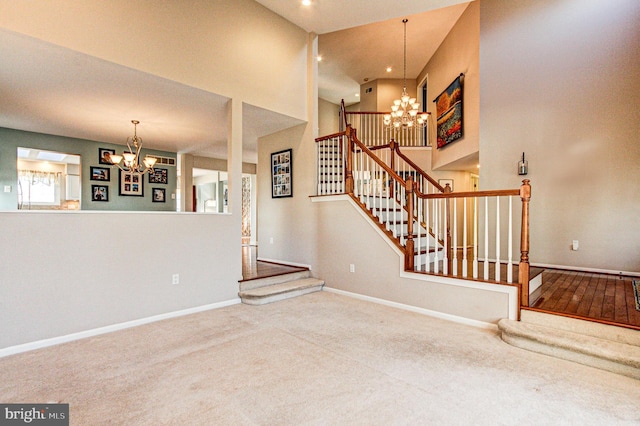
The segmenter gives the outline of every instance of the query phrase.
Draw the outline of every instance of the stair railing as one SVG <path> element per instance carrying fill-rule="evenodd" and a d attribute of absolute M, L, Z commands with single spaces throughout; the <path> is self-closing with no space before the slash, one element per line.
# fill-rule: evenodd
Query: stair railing
<path fill-rule="evenodd" d="M 400 146 L 409 147 L 420 147 L 431 146 L 428 140 L 428 134 L 427 127 L 414 127 L 398 129 L 390 129 L 384 125 L 384 115 L 391 112 L 358 112 L 346 111 L 343 99 L 340 106 L 340 131 L 345 130 L 348 125 L 358 130 L 358 137 L 365 146 L 370 147 L 374 147 L 386 144 L 394 138 Z"/>
<path fill-rule="evenodd" d="M 323 195 L 340 194 L 348 192 L 344 182 L 346 182 L 347 158 L 345 154 L 348 150 L 348 138 L 346 130 L 345 131 L 322 137 L 316 139 L 317 183 L 317 195 Z"/>
<path fill-rule="evenodd" d="M 329 165 L 329 171 L 318 171 L 318 195 L 347 193 L 377 222 L 380 227 L 403 252 L 405 269 L 414 272 L 441 274 L 446 276 L 495 282 L 519 283 L 521 306 L 528 306 L 529 288 L 529 204 L 531 192 L 529 181 L 525 180 L 519 189 L 454 193 L 449 186 L 443 188 L 421 170 L 390 143 L 386 154 L 382 154 L 386 147 L 375 149 L 368 147 L 358 139 L 355 129 L 348 125 L 345 131 L 317 139 L 319 164 Z M 520 214 L 520 260 L 514 256 L 516 221 Z M 321 156 L 328 146 L 333 153 L 338 153 L 338 159 L 321 160 Z M 340 177 L 331 181 L 322 182 L 321 178 L 328 175 Z M 513 202 L 518 195 L 521 203 Z M 406 169 L 398 168 L 401 163 Z"/>
<path fill-rule="evenodd" d="M 420 212 L 429 210 L 429 203 L 433 215 L 446 222 L 444 227 L 448 234 L 444 242 L 443 274 L 463 278 L 481 279 L 487 281 L 514 283 L 514 268 L 518 266 L 518 274 L 515 282 L 520 283 L 521 293 L 520 298 L 522 306 L 528 306 L 529 294 L 529 206 L 531 194 L 530 180 L 523 180 L 520 189 L 467 192 L 450 192 L 426 194 L 421 192 L 414 183 L 413 197 L 409 203 L 409 208 Z M 519 261 L 514 258 L 514 231 L 519 209 L 520 209 L 520 257 Z M 417 265 L 408 258 L 404 262 L 418 272 L 430 272 L 428 264 Z M 520 205 L 514 201 L 515 196 L 520 198 Z"/>

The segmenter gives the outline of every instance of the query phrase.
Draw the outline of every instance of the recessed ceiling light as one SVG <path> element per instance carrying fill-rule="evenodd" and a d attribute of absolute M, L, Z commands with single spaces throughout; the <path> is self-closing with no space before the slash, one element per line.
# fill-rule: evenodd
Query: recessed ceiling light
<path fill-rule="evenodd" d="M 386 73 L 387 71 L 388 73 L 392 71 L 392 67 L 387 67 L 386 69 Z"/>
<path fill-rule="evenodd" d="M 302 5 L 306 6 L 310 6 L 312 2 L 310 1 L 312 0 L 302 0 Z"/>
<path fill-rule="evenodd" d="M 320 55 L 317 56 L 317 60 L 318 62 L 322 61 L 323 57 Z"/>
<path fill-rule="evenodd" d="M 357 93 L 356 92 L 355 97 L 359 97 L 359 93 Z"/>

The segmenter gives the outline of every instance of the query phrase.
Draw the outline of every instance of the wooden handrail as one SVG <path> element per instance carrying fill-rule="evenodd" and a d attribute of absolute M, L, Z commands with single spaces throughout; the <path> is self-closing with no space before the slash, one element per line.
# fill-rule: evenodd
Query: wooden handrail
<path fill-rule="evenodd" d="M 364 152 L 375 162 L 390 175 L 393 179 L 398 181 L 404 186 L 406 181 L 401 177 L 393 170 L 383 162 L 380 158 L 373 154 L 373 152 L 359 140 L 357 138 L 354 131 L 351 139 L 355 145 L 356 145 Z M 349 125 L 347 129 L 352 129 Z"/>
<path fill-rule="evenodd" d="M 419 198 L 424 199 L 454 198 L 465 198 L 482 197 L 505 196 L 514 196 L 522 194 L 520 189 L 512 189 L 508 190 L 494 190 L 482 191 L 460 192 L 439 193 L 425 194 L 416 189 L 416 194 Z"/>
<path fill-rule="evenodd" d="M 325 136 L 319 137 L 315 139 L 315 141 L 316 143 L 324 141 L 330 139 L 336 138 L 342 136 L 344 136 L 348 133 L 345 131 L 341 131 L 343 132 L 339 132 Z"/>
<path fill-rule="evenodd" d="M 390 144 L 390 147 L 393 143 L 393 148 L 397 152 L 399 156 L 425 178 L 440 191 L 444 193 L 444 188 L 409 158 L 401 152 L 399 145 L 393 139 Z"/>

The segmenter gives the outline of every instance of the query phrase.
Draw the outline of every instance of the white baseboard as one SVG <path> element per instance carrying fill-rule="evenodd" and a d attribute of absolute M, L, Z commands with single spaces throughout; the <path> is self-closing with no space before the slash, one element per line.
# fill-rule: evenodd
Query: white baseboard
<path fill-rule="evenodd" d="M 240 298 L 230 300 L 167 313 L 111 325 L 84 331 L 22 344 L 0 349 L 0 358 L 16 354 L 38 349 L 82 339 L 121 330 L 146 324 L 163 320 L 187 315 L 214 309 L 230 306 L 241 303 Z"/>
<path fill-rule="evenodd" d="M 625 276 L 640 277 L 640 272 L 622 271 L 603 269 L 571 266 L 550 264 L 535 263 L 531 263 L 530 266 L 538 267 L 543 268 L 550 268 L 555 269 L 576 271 L 607 274 L 619 276 Z"/>
<path fill-rule="evenodd" d="M 375 303 L 408 311 L 446 320 L 488 330 L 497 331 L 498 329 L 497 324 L 494 324 L 453 315 L 418 307 L 390 301 L 373 297 L 350 292 L 329 287 L 325 285 L 322 290 L 325 291 L 350 297 L 361 300 Z"/>

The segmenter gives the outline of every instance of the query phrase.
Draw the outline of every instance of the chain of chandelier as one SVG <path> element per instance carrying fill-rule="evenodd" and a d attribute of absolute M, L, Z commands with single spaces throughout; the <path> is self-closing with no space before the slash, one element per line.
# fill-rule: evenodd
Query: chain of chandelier
<path fill-rule="evenodd" d="M 383 123 L 386 128 L 397 130 L 404 128 L 414 128 L 425 127 L 427 123 L 427 113 L 419 111 L 420 103 L 416 102 L 416 98 L 412 98 L 407 94 L 406 85 L 406 24 L 409 19 L 403 19 L 404 29 L 404 39 L 403 90 L 400 99 L 396 99 L 391 107 L 391 113 L 383 115 Z"/>

